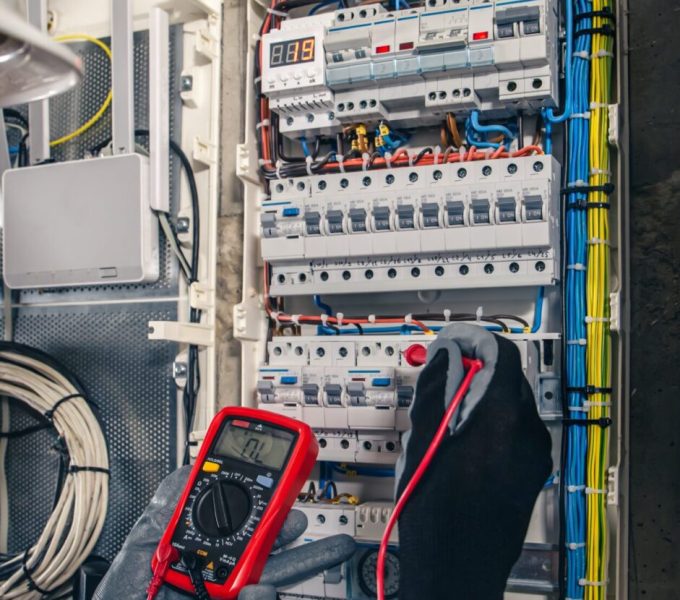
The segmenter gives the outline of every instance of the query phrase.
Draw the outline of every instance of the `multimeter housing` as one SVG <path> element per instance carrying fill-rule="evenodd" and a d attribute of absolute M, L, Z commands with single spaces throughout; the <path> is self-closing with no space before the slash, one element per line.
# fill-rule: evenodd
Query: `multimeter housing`
<path fill-rule="evenodd" d="M 228 407 L 219 412 L 210 425 L 184 491 L 158 547 L 170 544 L 182 553 L 195 554 L 202 560 L 204 585 L 212 598 L 228 600 L 236 599 L 240 590 L 246 585 L 257 583 L 279 531 L 316 461 L 318 446 L 311 429 L 304 423 L 266 411 L 237 407 Z M 166 583 L 189 592 L 195 591 L 189 576 L 181 561 L 171 565 L 164 577 Z M 265 442 L 269 445 L 268 460 L 259 460 L 257 447 Z M 154 554 L 152 568 L 156 567 L 159 558 Z"/>

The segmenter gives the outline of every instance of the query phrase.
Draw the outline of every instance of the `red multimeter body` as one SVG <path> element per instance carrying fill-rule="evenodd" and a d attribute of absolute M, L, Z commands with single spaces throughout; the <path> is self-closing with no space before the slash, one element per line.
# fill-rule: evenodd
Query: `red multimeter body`
<path fill-rule="evenodd" d="M 182 553 L 194 553 L 202 559 L 206 589 L 213 599 L 235 600 L 244 586 L 258 582 L 273 544 L 296 498 L 314 466 L 318 452 L 318 445 L 312 432 L 306 424 L 266 411 L 236 407 L 222 409 L 211 423 L 185 489 L 158 547 L 170 544 Z M 190 592 L 195 590 L 182 563 L 171 564 L 164 578 L 166 583 Z M 157 565 L 158 558 L 154 555 L 152 569 Z"/>

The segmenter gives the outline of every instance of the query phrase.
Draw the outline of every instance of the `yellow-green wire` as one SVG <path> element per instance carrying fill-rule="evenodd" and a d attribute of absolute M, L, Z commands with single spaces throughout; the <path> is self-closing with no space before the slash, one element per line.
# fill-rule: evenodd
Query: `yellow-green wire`
<path fill-rule="evenodd" d="M 108 109 L 112 101 L 112 89 L 110 88 L 105 99 L 95 114 L 82 125 L 75 130 L 55 140 L 50 141 L 50 147 L 54 147 L 71 141 L 85 132 L 98 122 Z M 71 34 L 67 34 L 55 37 L 54 40 L 58 42 L 86 41 L 96 45 L 105 52 L 110 61 L 112 61 L 112 53 L 109 47 L 99 39 L 84 33 L 75 33 Z"/>

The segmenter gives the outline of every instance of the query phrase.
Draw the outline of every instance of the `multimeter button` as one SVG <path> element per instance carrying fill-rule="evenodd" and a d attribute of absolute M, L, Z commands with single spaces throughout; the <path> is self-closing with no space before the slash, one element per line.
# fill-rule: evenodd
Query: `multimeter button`
<path fill-rule="evenodd" d="M 202 471 L 209 473 L 215 473 L 220 471 L 221 467 L 222 466 L 218 463 L 210 461 L 205 461 L 202 467 Z"/>
<path fill-rule="evenodd" d="M 273 485 L 273 478 L 262 475 L 258 475 L 256 479 L 256 482 L 260 485 L 267 488 L 271 488 Z"/>
<path fill-rule="evenodd" d="M 250 497 L 240 485 L 225 481 L 220 481 L 209 487 L 198 497 L 194 511 L 195 525 L 205 534 L 211 537 L 225 537 L 240 530 L 248 517 L 251 508 Z"/>

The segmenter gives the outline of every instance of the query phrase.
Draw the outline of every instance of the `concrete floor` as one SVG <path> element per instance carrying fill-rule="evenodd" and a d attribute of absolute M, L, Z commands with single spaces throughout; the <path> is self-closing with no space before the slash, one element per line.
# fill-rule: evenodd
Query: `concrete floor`
<path fill-rule="evenodd" d="M 680 117 L 677 100 L 680 96 L 680 6 L 676 0 L 630 0 L 631 195 L 632 343 L 631 368 L 631 594 L 630 599 L 680 600 L 680 371 L 678 364 L 680 329 L 680 148 L 677 140 Z"/>

